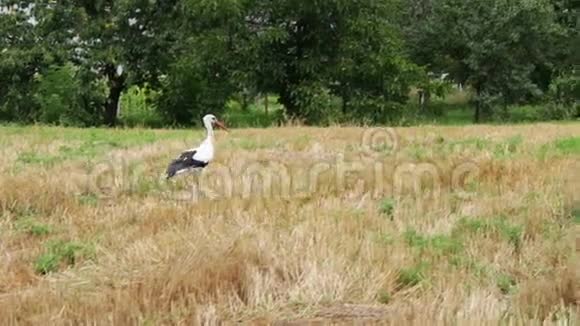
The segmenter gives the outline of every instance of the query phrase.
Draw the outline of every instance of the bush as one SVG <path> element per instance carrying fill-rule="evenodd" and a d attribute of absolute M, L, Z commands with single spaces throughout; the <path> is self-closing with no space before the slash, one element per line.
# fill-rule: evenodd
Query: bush
<path fill-rule="evenodd" d="M 224 114 L 224 118 L 225 122 L 229 127 L 234 128 L 245 128 L 268 127 L 278 125 L 284 122 L 284 116 L 282 110 L 271 112 L 267 114 L 264 112 L 252 110 L 246 111 L 228 111 Z"/>
<path fill-rule="evenodd" d="M 299 105 L 300 117 L 305 120 L 306 124 L 313 125 L 319 125 L 326 126 L 340 121 L 341 117 L 340 104 L 341 101 L 338 97 L 334 96 L 328 88 L 321 84 L 316 82 L 310 83 L 303 83 L 294 90 L 293 95 L 296 99 L 294 104 Z"/>
<path fill-rule="evenodd" d="M 544 120 L 568 120 L 574 118 L 578 113 L 578 108 L 571 105 L 567 105 L 563 103 L 551 103 L 546 105 L 544 110 L 542 111 Z"/>
<path fill-rule="evenodd" d="M 572 71 L 570 74 L 563 75 L 558 77 L 551 83 L 548 94 L 549 98 L 558 103 L 568 107 L 578 107 L 580 99 L 580 75 L 575 75 Z"/>
<path fill-rule="evenodd" d="M 494 111 L 494 120 L 498 122 L 523 123 L 557 120 L 565 120 L 573 118 L 575 114 L 575 108 L 556 103 L 549 103 L 541 105 L 530 105 L 512 106 L 508 108 L 507 117 L 502 113 L 498 115 L 498 109 Z"/>
<path fill-rule="evenodd" d="M 119 116 L 121 123 L 129 127 L 147 127 L 160 128 L 163 124 L 162 118 L 152 103 L 157 95 L 158 94 L 146 87 L 141 88 L 136 86 L 133 86 L 124 93 L 121 99 L 121 106 Z"/>
<path fill-rule="evenodd" d="M 570 119 L 576 117 L 580 117 L 580 77 L 574 74 L 574 72 L 569 72 L 571 73 L 562 75 L 554 79 L 550 85 L 547 95 L 547 100 L 550 104 L 546 108 L 544 115 L 544 119 L 555 120 L 561 120 Z"/>
<path fill-rule="evenodd" d="M 37 78 L 39 82 L 36 91 L 35 99 L 40 108 L 36 115 L 36 119 L 42 123 L 63 125 L 70 126 L 84 126 L 91 122 L 91 116 L 85 112 L 81 104 L 81 96 L 82 88 L 76 76 L 77 69 L 71 63 L 64 66 L 52 66 Z"/>
<path fill-rule="evenodd" d="M 345 120 L 356 123 L 371 124 L 399 124 L 405 121 L 406 105 L 396 102 L 389 101 L 381 97 L 375 97 L 364 95 L 358 95 L 349 102 L 349 109 L 345 117 Z"/>
<path fill-rule="evenodd" d="M 220 116 L 224 111 L 226 102 L 235 91 L 232 78 L 229 76 L 227 56 L 218 54 L 219 51 L 226 51 L 227 44 L 218 42 L 214 45 L 212 37 L 208 35 L 207 39 L 203 37 L 193 38 L 189 40 L 195 48 L 201 50 L 182 54 L 169 69 L 167 76 L 162 82 L 162 88 L 156 103 L 165 123 L 181 126 L 201 125 L 201 120 L 204 115 L 210 113 Z"/>

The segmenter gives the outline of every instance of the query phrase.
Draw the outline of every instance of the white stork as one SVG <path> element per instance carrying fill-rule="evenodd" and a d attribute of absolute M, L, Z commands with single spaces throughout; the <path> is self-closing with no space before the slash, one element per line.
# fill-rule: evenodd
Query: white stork
<path fill-rule="evenodd" d="M 166 179 L 169 179 L 177 175 L 188 172 L 200 171 L 204 168 L 213 160 L 214 154 L 214 133 L 213 129 L 214 125 L 227 131 L 228 131 L 224 124 L 217 119 L 214 115 L 208 114 L 203 117 L 202 121 L 207 131 L 207 135 L 204 141 L 196 148 L 189 149 L 183 152 L 175 159 L 170 163 L 166 171 Z"/>

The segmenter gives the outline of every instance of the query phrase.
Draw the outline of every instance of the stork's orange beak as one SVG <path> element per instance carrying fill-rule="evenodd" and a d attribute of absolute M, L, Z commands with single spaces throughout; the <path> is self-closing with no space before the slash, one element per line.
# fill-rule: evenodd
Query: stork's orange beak
<path fill-rule="evenodd" d="M 217 120 L 215 123 L 217 126 L 226 131 L 229 131 L 221 121 Z"/>

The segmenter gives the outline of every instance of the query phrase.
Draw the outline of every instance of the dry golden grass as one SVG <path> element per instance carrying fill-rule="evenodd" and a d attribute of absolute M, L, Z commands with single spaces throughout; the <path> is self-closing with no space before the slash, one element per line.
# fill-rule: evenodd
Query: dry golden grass
<path fill-rule="evenodd" d="M 192 199 L 189 186 L 196 178 L 186 177 L 167 183 L 160 178 L 169 160 L 201 139 L 200 131 L 122 131 L 0 127 L 0 303 L 0 324 L 52 324 L 144 325 L 237 323 L 286 325 L 363 322 L 389 324 L 449 323 L 496 324 L 501 320 L 531 325 L 531 321 L 572 325 L 578 321 L 580 297 L 580 277 L 575 257 L 579 239 L 580 178 L 579 123 L 510 126 L 426 127 L 388 129 L 291 127 L 262 130 L 233 130 L 228 134 L 218 133 L 216 160 L 199 179 L 198 189 L 211 189 Z M 567 138 L 566 145 L 554 145 Z"/>

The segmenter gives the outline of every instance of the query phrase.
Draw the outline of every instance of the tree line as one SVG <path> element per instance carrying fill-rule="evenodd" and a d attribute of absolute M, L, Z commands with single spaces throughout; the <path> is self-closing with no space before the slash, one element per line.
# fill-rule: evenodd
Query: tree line
<path fill-rule="evenodd" d="M 286 116 L 310 124 L 322 124 L 334 121 L 387 123 L 405 111 L 411 89 L 418 89 L 424 99 L 445 90 L 433 75 L 447 74 L 450 81 L 470 87 L 474 121 L 479 122 L 487 116 L 507 111 L 510 105 L 526 103 L 545 103 L 558 116 L 577 115 L 580 87 L 578 71 L 580 44 L 578 28 L 580 2 L 572 0 L 316 0 L 36 0 L 21 1 L 2 0 L 0 4 L 0 121 L 37 122 L 87 126 L 116 126 L 120 97 L 132 86 L 138 86 L 154 95 L 148 97 L 166 125 L 195 125 L 204 113 L 222 113 L 227 101 L 233 98 L 245 102 L 259 94 L 276 94 Z"/>

